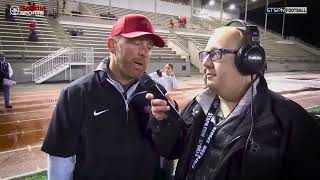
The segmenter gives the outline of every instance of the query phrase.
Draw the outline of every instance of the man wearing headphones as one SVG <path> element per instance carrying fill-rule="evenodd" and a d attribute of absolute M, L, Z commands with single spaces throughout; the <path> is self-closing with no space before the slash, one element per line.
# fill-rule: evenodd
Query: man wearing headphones
<path fill-rule="evenodd" d="M 169 107 L 166 101 L 158 99 L 154 99 L 152 94 L 147 94 L 146 98 L 151 100 L 153 119 L 151 126 L 153 130 L 153 137 L 156 145 L 163 156 L 173 159 L 178 158 L 179 160 L 175 174 L 175 180 L 201 180 L 205 179 L 216 180 L 232 180 L 291 179 L 298 177 L 298 179 L 319 179 L 320 141 L 320 129 L 304 109 L 296 103 L 269 90 L 263 74 L 266 66 L 264 49 L 259 45 L 259 33 L 256 26 L 246 24 L 244 21 L 234 20 L 225 27 L 218 28 L 211 37 L 204 51 L 199 53 L 200 60 L 205 70 L 207 79 L 207 89 L 194 98 L 181 113 L 182 119 L 174 119 L 168 115 Z M 169 101 L 173 100 L 167 95 Z"/>

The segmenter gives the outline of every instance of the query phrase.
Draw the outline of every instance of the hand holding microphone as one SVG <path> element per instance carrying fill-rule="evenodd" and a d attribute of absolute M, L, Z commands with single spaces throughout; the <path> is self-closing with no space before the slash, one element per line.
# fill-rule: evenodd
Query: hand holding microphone
<path fill-rule="evenodd" d="M 146 96 L 147 99 L 151 101 L 151 111 L 154 117 L 158 120 L 162 120 L 167 118 L 168 117 L 167 114 L 171 107 L 167 104 L 169 104 L 166 100 L 158 99 L 154 99 L 154 95 L 150 93 L 147 93 Z M 165 96 L 172 105 L 174 103 L 171 98 L 168 94 L 165 94 Z"/>
<path fill-rule="evenodd" d="M 146 74 L 144 74 L 140 79 L 139 81 L 141 85 L 145 87 L 149 93 L 146 95 L 146 99 L 151 100 L 151 106 L 152 106 L 151 110 L 154 117 L 158 120 L 162 120 L 168 118 L 178 119 L 181 117 L 179 113 L 174 107 L 174 102 L 170 96 L 168 94 L 164 95 L 156 83 Z"/>

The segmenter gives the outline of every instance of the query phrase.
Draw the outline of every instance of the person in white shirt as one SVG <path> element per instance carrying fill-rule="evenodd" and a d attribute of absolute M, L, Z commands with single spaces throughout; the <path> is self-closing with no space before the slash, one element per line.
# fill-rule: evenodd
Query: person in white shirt
<path fill-rule="evenodd" d="M 166 64 L 163 70 L 158 70 L 155 72 L 150 73 L 149 76 L 155 81 L 162 85 L 166 90 L 167 91 L 171 91 L 175 89 L 177 89 L 177 82 L 173 69 L 173 65 L 171 64 Z"/>
<path fill-rule="evenodd" d="M 177 89 L 177 82 L 173 69 L 173 65 L 171 64 L 166 64 L 162 70 L 158 70 L 149 74 L 150 77 L 155 81 L 160 84 L 165 88 L 167 92 Z M 161 163 L 160 163 L 166 179 L 170 180 L 173 179 L 174 173 L 174 160 L 170 160 L 165 158 L 166 157 L 161 157 L 160 159 Z"/>

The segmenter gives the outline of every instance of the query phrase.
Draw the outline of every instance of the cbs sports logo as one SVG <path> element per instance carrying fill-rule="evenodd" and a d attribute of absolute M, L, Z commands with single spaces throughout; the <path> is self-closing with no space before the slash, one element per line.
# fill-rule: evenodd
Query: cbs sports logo
<path fill-rule="evenodd" d="M 40 16 L 44 16 L 45 14 L 45 12 L 47 8 L 44 6 L 11 6 L 10 10 L 10 14 L 15 16 L 19 15 Z"/>

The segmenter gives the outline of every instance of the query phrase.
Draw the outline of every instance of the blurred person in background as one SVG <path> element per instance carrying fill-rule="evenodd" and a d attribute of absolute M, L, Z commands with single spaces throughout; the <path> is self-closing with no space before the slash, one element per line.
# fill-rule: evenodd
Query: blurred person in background
<path fill-rule="evenodd" d="M 11 5 L 10 4 L 6 4 L 5 13 L 5 18 L 7 21 L 11 21 L 14 22 L 15 20 L 14 14 L 13 16 L 11 13 Z"/>
<path fill-rule="evenodd" d="M 149 76 L 155 81 L 161 85 L 165 88 L 167 92 L 169 92 L 175 89 L 177 89 L 177 81 L 174 73 L 173 66 L 172 64 L 166 64 L 162 70 L 158 70 L 155 72 L 150 73 Z M 173 179 L 174 171 L 174 160 L 170 160 L 166 158 L 162 157 L 161 158 L 161 165 L 164 175 L 166 179 Z"/>
<path fill-rule="evenodd" d="M 38 41 L 39 38 L 38 37 L 37 27 L 36 20 L 33 19 L 29 24 L 29 34 L 28 41 L 32 41 L 34 42 Z"/>
<path fill-rule="evenodd" d="M 177 89 L 177 80 L 174 73 L 173 66 L 172 64 L 166 64 L 162 70 L 158 70 L 155 72 L 149 73 L 149 76 L 155 81 L 162 85 L 168 92 L 173 90 L 176 89 Z"/>
<path fill-rule="evenodd" d="M 0 53 L 0 82 L 2 89 L 5 103 L 3 104 L 6 106 L 4 107 L 9 109 L 13 107 L 12 106 L 10 103 L 10 90 L 11 88 L 14 84 L 11 83 L 15 82 L 11 80 L 12 74 L 13 76 L 13 71 L 11 66 L 9 62 L 6 62 L 6 59 L 3 53 L 1 51 Z"/>

